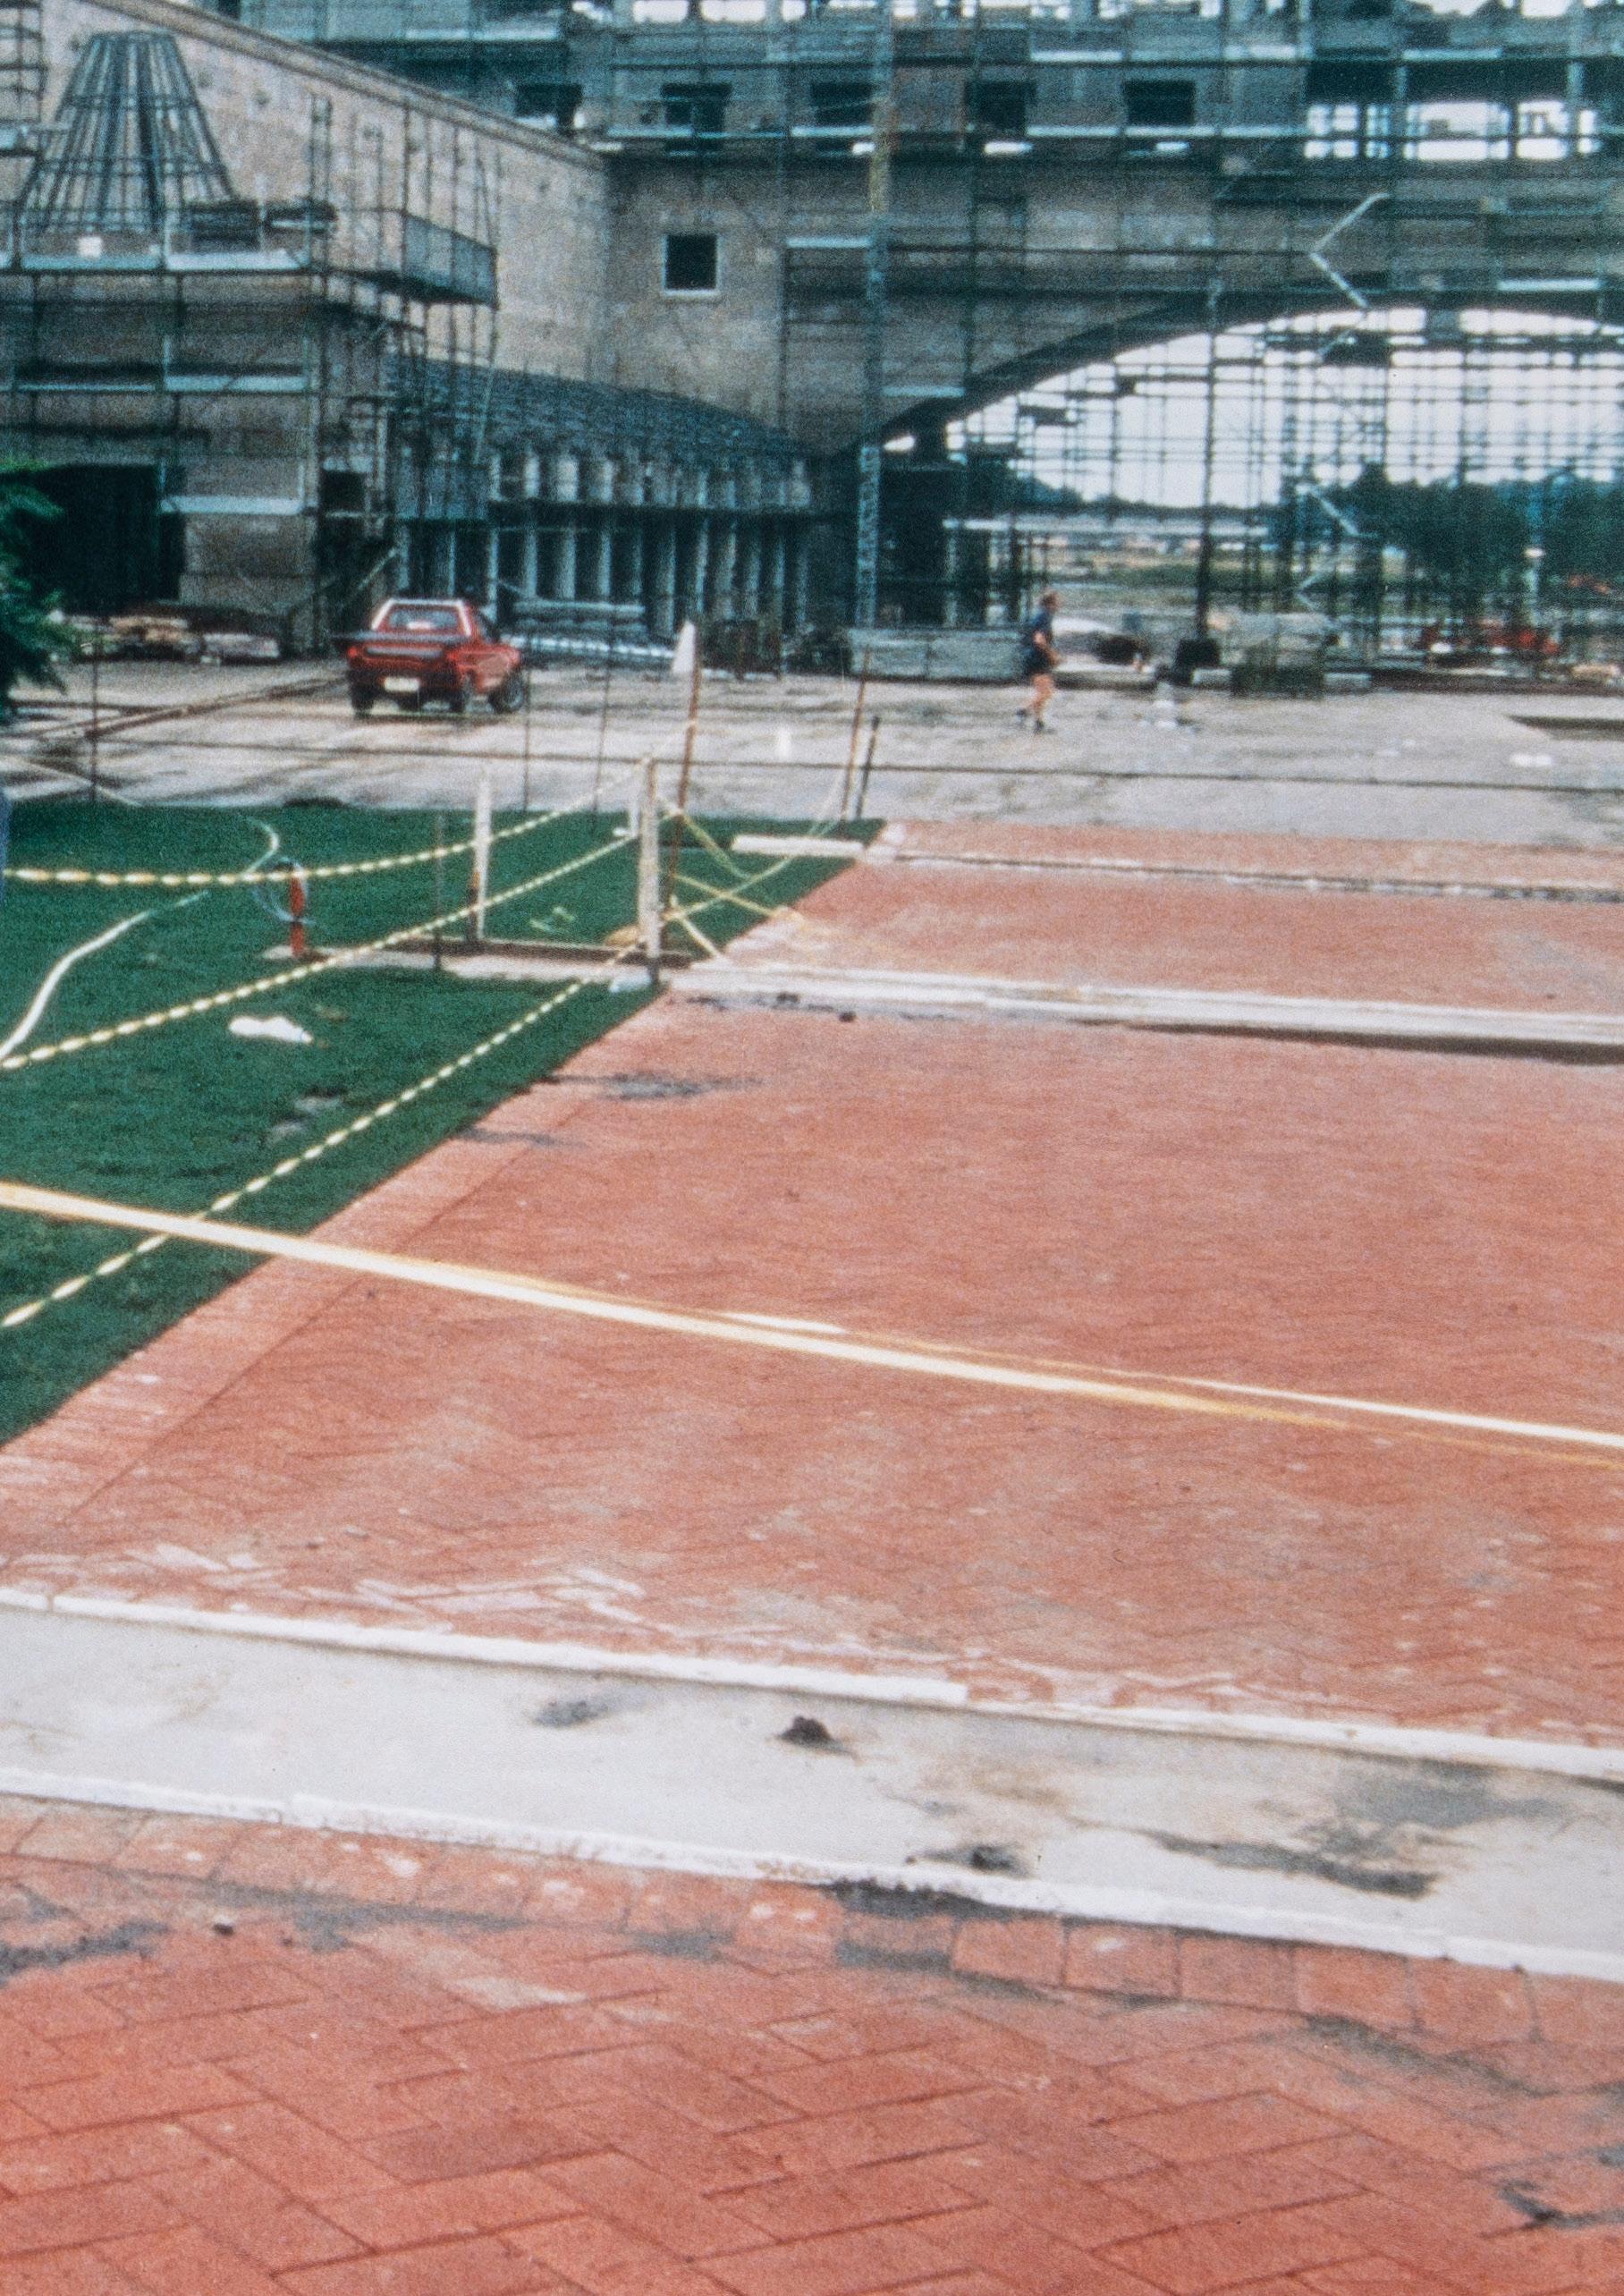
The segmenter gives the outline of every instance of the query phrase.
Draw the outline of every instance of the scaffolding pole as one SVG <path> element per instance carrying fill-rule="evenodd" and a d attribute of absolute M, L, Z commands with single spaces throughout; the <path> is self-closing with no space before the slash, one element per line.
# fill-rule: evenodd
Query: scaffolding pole
<path fill-rule="evenodd" d="M 862 413 L 859 448 L 853 621 L 860 628 L 873 628 L 878 616 L 881 517 L 885 417 L 885 376 L 889 285 L 892 154 L 895 137 L 895 30 L 891 0 L 878 0 L 875 11 L 873 123 L 867 181 L 868 208 L 864 272 Z"/>

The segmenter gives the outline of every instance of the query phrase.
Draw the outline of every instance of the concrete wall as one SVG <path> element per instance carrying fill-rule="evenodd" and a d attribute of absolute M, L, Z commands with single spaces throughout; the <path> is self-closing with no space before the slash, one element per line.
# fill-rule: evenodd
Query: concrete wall
<path fill-rule="evenodd" d="M 884 355 L 885 428 L 909 433 L 1095 359 L 1206 326 L 1211 309 L 1230 326 L 1349 302 L 1315 253 L 1321 241 L 1371 299 L 1459 307 L 1483 303 L 1610 319 L 1624 308 L 1624 141 L 1616 156 L 1507 176 L 1489 165 L 1421 173 L 1349 221 L 1369 187 L 1327 166 L 1256 181 L 1241 199 L 1231 179 L 1179 156 L 1121 163 L 1042 143 L 1006 161 L 902 150 L 893 163 Z M 624 380 L 656 375 L 697 394 L 764 415 L 818 453 L 849 447 L 863 419 L 866 161 L 797 156 L 781 165 L 761 144 L 740 142 L 695 158 L 650 145 L 614 157 L 613 358 Z M 717 294 L 701 299 L 662 293 L 659 262 L 665 233 L 716 232 L 722 255 Z"/>
<path fill-rule="evenodd" d="M 781 428 L 792 419 L 798 392 L 781 355 L 783 211 L 770 165 L 711 170 L 628 166 L 616 182 L 613 225 L 615 260 L 605 287 L 605 351 L 615 379 L 624 384 L 675 392 L 716 403 Z M 719 238 L 719 283 L 715 294 L 667 293 L 662 286 L 664 235 L 713 231 Z"/>

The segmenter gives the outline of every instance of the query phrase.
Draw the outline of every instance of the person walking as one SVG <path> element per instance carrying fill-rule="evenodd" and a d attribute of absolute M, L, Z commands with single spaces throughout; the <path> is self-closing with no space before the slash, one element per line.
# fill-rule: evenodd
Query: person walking
<path fill-rule="evenodd" d="M 1054 671 L 1058 658 L 1054 640 L 1053 616 L 1059 603 L 1058 593 L 1051 588 L 1040 594 L 1036 610 L 1021 629 L 1021 668 L 1030 686 L 1030 699 L 1017 714 L 1023 719 L 1029 719 L 1035 734 L 1046 733 L 1045 713 L 1055 694 Z"/>

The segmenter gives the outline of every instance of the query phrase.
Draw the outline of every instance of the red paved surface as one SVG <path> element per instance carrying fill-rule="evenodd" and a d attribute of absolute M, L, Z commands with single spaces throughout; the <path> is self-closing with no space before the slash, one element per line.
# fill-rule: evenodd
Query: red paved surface
<path fill-rule="evenodd" d="M 962 851 L 1032 858 L 1045 864 L 1022 870 L 901 863 L 851 870 L 729 951 L 732 961 L 963 973 L 1055 985 L 1154 986 L 1553 1011 L 1624 1012 L 1624 908 L 1568 902 L 1289 890 L 1168 877 L 1121 877 L 1053 865 L 1089 855 L 1193 867 L 1349 870 L 1404 877 L 1499 875 L 1503 865 L 1500 849 L 1353 846 L 1248 839 L 1135 836 L 1078 831 L 1013 834 L 962 824 L 909 826 L 889 850 L 918 855 Z M 1544 876 L 1624 885 L 1624 866 L 1610 856 L 1516 854 L 1509 882 Z"/>
<path fill-rule="evenodd" d="M 1624 1739 L 1619 1476 L 1534 1448 L 1477 1448 L 1407 1431 L 1228 1423 L 944 1385 L 543 1317 L 523 1309 L 275 1268 L 255 1275 L 0 1458 L 9 1581 L 740 1656 L 949 1671 L 987 1692 L 1373 1716 L 1407 1723 Z M 333 1233 L 449 1260 L 537 1271 L 678 1302 L 792 1314 L 1000 1349 L 1615 1427 L 1622 1078 L 1615 1069 L 1034 1027 L 913 1023 L 663 1005 L 345 1215 Z"/>
<path fill-rule="evenodd" d="M 1053 863 L 1103 857 L 1138 863 L 1230 870 L 1287 871 L 1316 875 L 1520 885 L 1570 884 L 1624 892 L 1624 851 L 1600 848 L 1515 846 L 1478 842 L 1400 841 L 1344 837 L 1269 836 L 1244 833 L 1118 828 L 1107 826 L 1036 824 L 1024 821 L 945 819 L 891 824 L 882 835 L 882 843 L 909 851 L 945 856 L 981 855 Z"/>
<path fill-rule="evenodd" d="M 410 1844 L 0 1801 L 0 2289 L 5 2296 L 869 2296 L 894 2289 L 940 2296 L 1539 2296 L 1624 2288 L 1624 2016 L 1616 1990 L 1318 1949 L 1007 1917 L 927 1899 L 913 1904 L 565 1866 Z"/>

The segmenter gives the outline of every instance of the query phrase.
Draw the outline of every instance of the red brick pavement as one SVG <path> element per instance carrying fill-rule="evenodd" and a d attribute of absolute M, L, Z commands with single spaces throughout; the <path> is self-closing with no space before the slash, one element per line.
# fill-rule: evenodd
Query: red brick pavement
<path fill-rule="evenodd" d="M 1527 885 L 1560 883 L 1624 892 L 1624 854 L 1616 848 L 1512 845 L 1435 840 L 1389 840 L 1197 830 L 1155 830 L 1098 825 L 1053 825 L 1018 820 L 949 818 L 891 824 L 882 834 L 882 844 L 947 858 L 969 854 L 1043 862 L 1092 858 L 1208 869 L 1290 872 L 1330 877 Z"/>
<path fill-rule="evenodd" d="M 1546 1451 L 1476 1448 L 1368 1425 L 1348 1431 L 1203 1419 L 972 1389 L 545 1317 L 515 1307 L 275 1267 L 258 1272 L 0 1456 L 7 1582 L 725 1656 L 953 1673 L 985 1693 L 1341 1714 L 1417 1724 L 1624 1739 L 1618 1475 Z M 675 1302 L 771 1311 L 1002 1350 L 1610 1427 L 1615 1412 L 1621 1072 L 1537 1063 L 1062 1029 L 712 1010 L 661 1005 L 343 1215 L 328 1233 L 460 1263 L 531 1270 Z"/>
<path fill-rule="evenodd" d="M 1553 878 L 1624 889 L 1624 869 L 1612 855 L 1042 829 L 961 823 L 906 826 L 882 849 L 922 856 L 983 853 L 1045 864 L 1024 870 L 897 865 L 853 869 L 730 949 L 731 961 L 963 973 L 1062 986 L 1092 983 L 1510 1008 L 1612 1012 L 1624 1012 L 1624 928 L 1617 905 L 1300 891 L 1167 877 L 1089 874 L 1055 865 L 1086 856 L 1198 868 L 1359 873 L 1392 878 Z"/>
<path fill-rule="evenodd" d="M 863 2296 L 894 2289 L 951 2296 L 1535 2296 L 1624 2288 L 1624 1994 L 1599 1987 L 1325 1950 L 1002 1916 L 948 1899 L 909 1901 L 548 1863 L 464 1850 L 0 1801 L 0 2292 L 15 2296 Z"/>
<path fill-rule="evenodd" d="M 1428 1725 L 1624 1741 L 1618 1476 L 1546 1453 L 1477 1449 L 1369 1426 L 1346 1432 L 1201 1420 L 973 1391 L 544 1318 L 523 1309 L 274 1267 L 259 1270 L 0 1456 L 6 1582 L 747 1658 L 951 1673 L 985 1693 L 1336 1714 Z M 1619 1071 L 1342 1047 L 698 1008 L 665 1004 L 358 1203 L 328 1227 L 336 1238 L 724 1309 L 766 1310 L 982 1347 L 1586 1424 L 1616 1426 Z M 1105 885 L 1090 877 L 894 866 L 850 871 L 808 903 L 808 931 L 904 931 L 958 970 L 1080 963 L 1103 904 L 1173 920 L 1159 945 L 1245 965 L 1307 956 L 1290 919 L 1396 962 L 1410 933 L 1488 950 L 1528 995 L 1577 961 L 1569 928 L 1619 937 L 1618 909 Z M 1348 846 L 957 824 L 907 830 L 909 846 L 1062 858 L 1095 851 L 1192 862 L 1624 882 L 1618 857 L 1467 848 Z"/>

